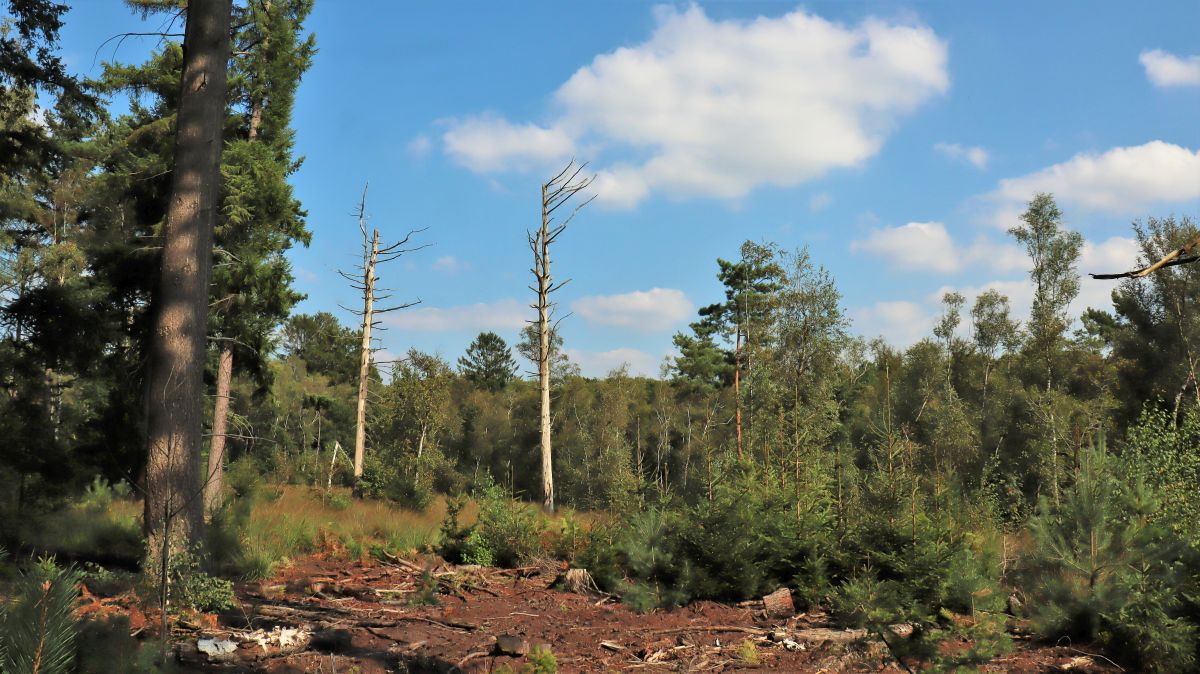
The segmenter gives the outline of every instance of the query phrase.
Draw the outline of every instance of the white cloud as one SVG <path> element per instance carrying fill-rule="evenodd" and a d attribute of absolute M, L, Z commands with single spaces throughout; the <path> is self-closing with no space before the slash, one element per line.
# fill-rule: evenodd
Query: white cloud
<path fill-rule="evenodd" d="M 939 143 L 934 144 L 934 150 L 951 159 L 961 161 L 965 161 L 982 170 L 986 168 L 989 157 L 988 151 L 980 147 L 975 147 L 965 146 L 955 143 Z"/>
<path fill-rule="evenodd" d="M 528 169 L 559 160 L 571 154 L 574 141 L 560 128 L 545 128 L 532 124 L 514 124 L 493 115 L 485 114 L 451 122 L 451 127 L 443 136 L 446 151 L 454 160 L 470 169 L 480 172 L 500 171 L 510 168 Z"/>
<path fill-rule="evenodd" d="M 849 310 L 854 331 L 868 338 L 881 337 L 894 346 L 905 348 L 931 333 L 934 320 L 934 312 L 928 308 L 910 301 L 881 301 L 867 307 Z"/>
<path fill-rule="evenodd" d="M 810 197 L 809 202 L 809 207 L 810 211 L 815 212 L 821 211 L 827 208 L 833 203 L 833 196 L 827 192 L 821 192 Z"/>
<path fill-rule="evenodd" d="M 1200 152 L 1156 140 L 1139 146 L 1113 148 L 1100 154 L 1080 153 L 1066 161 L 1024 176 L 1001 180 L 998 189 L 988 197 L 999 204 L 995 217 L 996 224 L 1006 227 L 1016 224 L 1015 216 L 1037 192 L 1051 192 L 1062 205 L 1074 206 L 1083 210 L 1125 215 L 1140 213 L 1157 204 L 1178 203 L 1200 199 Z"/>
<path fill-rule="evenodd" d="M 1080 281 L 1080 294 L 1073 307 L 1079 314 L 1085 306 L 1112 311 L 1111 291 L 1117 287 L 1117 281 L 1107 280 L 1097 280 L 1089 277 L 1088 273 L 1109 273 L 1126 271 L 1136 268 L 1140 251 L 1135 239 L 1115 236 L 1096 244 L 1086 240 L 1080 255 L 1079 270 L 1082 277 Z"/>
<path fill-rule="evenodd" d="M 695 5 L 683 10 L 660 8 L 657 28 L 646 42 L 599 55 L 574 73 L 553 95 L 557 116 L 544 126 L 514 124 L 493 116 L 453 122 L 444 137 L 447 153 L 477 172 L 521 169 L 563 157 L 572 146 L 585 148 L 593 155 L 605 151 L 630 152 L 641 159 L 600 166 L 595 188 L 603 204 L 629 208 L 656 191 L 678 198 L 703 196 L 737 200 L 759 185 L 792 186 L 825 174 L 832 169 L 857 166 L 877 153 L 898 118 L 949 87 L 946 44 L 929 28 L 869 18 L 854 26 L 834 23 L 800 10 L 775 18 L 760 17 L 749 21 L 714 21 Z"/>
<path fill-rule="evenodd" d="M 1143 51 L 1138 58 L 1145 69 L 1147 78 L 1157 87 L 1163 88 L 1170 87 L 1177 87 L 1200 86 L 1200 55 L 1181 57 L 1159 49 Z"/>
<path fill-rule="evenodd" d="M 916 270 L 929 272 L 954 273 L 972 267 L 982 266 L 997 272 L 1023 271 L 1028 265 L 1025 255 L 1018 247 L 1006 242 L 993 242 L 981 236 L 967 248 L 955 242 L 942 222 L 913 222 L 899 227 L 875 229 L 864 239 L 852 241 L 850 247 L 852 252 L 865 252 L 885 259 L 890 268 L 901 270 Z"/>
<path fill-rule="evenodd" d="M 604 296 L 592 296 L 580 298 L 572 303 L 571 309 L 590 323 L 627 328 L 648 332 L 669 329 L 692 315 L 694 306 L 681 290 L 667 288 L 653 288 L 649 290 Z"/>
<path fill-rule="evenodd" d="M 565 352 L 570 360 L 580 366 L 580 371 L 584 376 L 601 377 L 624 365 L 628 366 L 629 374 L 635 376 L 658 377 L 662 359 L 648 353 L 634 348 L 623 347 L 607 351 L 598 352 L 573 349 L 566 349 Z"/>
<path fill-rule="evenodd" d="M 1077 317 L 1088 307 L 1109 311 L 1112 309 L 1111 292 L 1116 286 L 1116 282 L 1091 279 L 1087 274 L 1123 271 L 1134 268 L 1139 250 L 1136 241 L 1130 238 L 1114 236 L 1100 242 L 1084 241 L 1077 269 L 1080 275 L 1080 293 L 1070 306 L 1069 313 Z M 943 293 L 953 290 L 963 293 L 969 307 L 978 295 L 985 290 L 995 290 L 1009 297 L 1013 318 L 1023 321 L 1029 317 L 1035 288 L 1027 276 L 1019 279 L 993 281 L 977 286 L 944 286 L 926 299 L 931 305 L 939 302 Z"/>
<path fill-rule="evenodd" d="M 519 329 L 524 326 L 527 319 L 532 317 L 532 312 L 527 305 L 514 299 L 509 298 L 493 302 L 449 307 L 432 307 L 418 306 L 385 315 L 384 321 L 389 325 L 404 330 L 434 332 L 461 330 L 510 330 Z"/>
<path fill-rule="evenodd" d="M 419 134 L 409 142 L 406 149 L 409 155 L 415 158 L 423 158 L 428 155 L 432 148 L 432 142 L 430 138 L 423 134 Z"/>
<path fill-rule="evenodd" d="M 458 259 L 452 255 L 438 257 L 430 267 L 435 271 L 450 274 L 455 274 L 466 270 L 470 268 L 469 264 Z"/>

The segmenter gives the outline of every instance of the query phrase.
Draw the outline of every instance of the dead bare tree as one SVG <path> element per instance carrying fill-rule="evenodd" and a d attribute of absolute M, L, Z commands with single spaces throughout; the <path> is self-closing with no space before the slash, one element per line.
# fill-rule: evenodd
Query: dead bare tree
<path fill-rule="evenodd" d="M 575 196 L 590 186 L 595 176 L 579 177 L 588 164 L 577 164 L 573 158 L 561 171 L 541 187 L 542 204 L 540 229 L 527 232 L 528 243 L 534 258 L 532 271 L 537 285 L 529 288 L 537 294 L 536 303 L 530 306 L 538 311 L 537 321 L 539 343 L 537 360 L 541 401 L 540 430 L 540 442 L 542 466 L 543 506 L 549 513 L 554 511 L 554 494 L 552 460 L 550 395 L 551 333 L 562 319 L 552 322 L 555 304 L 550 301 L 550 295 L 564 286 L 569 280 L 555 283 L 551 274 L 550 247 L 579 211 L 594 199 L 595 195 L 577 203 L 565 218 L 559 218 L 554 214 Z"/>
<path fill-rule="evenodd" d="M 375 229 L 368 235 L 365 206 L 368 187 L 365 183 L 356 215 L 363 242 L 363 261 L 361 266 L 354 274 L 338 271 L 363 297 L 362 311 L 346 309 L 361 317 L 362 333 L 359 380 L 356 409 L 355 451 L 353 461 L 354 492 L 359 493 L 364 461 L 366 434 L 365 426 L 372 348 L 372 329 L 383 329 L 376 319 L 377 315 L 410 307 L 420 303 L 421 299 L 392 306 L 381 307 L 376 304 L 391 298 L 390 289 L 378 287 L 377 267 L 411 252 L 425 248 L 428 244 L 408 248 L 412 236 L 426 229 L 410 230 L 404 238 L 392 244 L 382 244 L 379 230 Z"/>

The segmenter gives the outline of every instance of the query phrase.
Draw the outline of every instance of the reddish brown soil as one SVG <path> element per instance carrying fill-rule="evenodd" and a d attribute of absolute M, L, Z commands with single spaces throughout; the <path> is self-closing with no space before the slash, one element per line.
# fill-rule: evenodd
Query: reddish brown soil
<path fill-rule="evenodd" d="M 557 660 L 558 672 L 710 672 L 749 669 L 777 672 L 904 672 L 879 642 L 838 643 L 838 631 L 831 632 L 832 640 L 809 639 L 802 650 L 789 650 L 769 637 L 777 627 L 791 634 L 810 628 L 830 627 L 823 614 L 802 614 L 789 619 L 768 619 L 763 611 L 700 601 L 682 609 L 639 615 L 606 598 L 563 592 L 552 588 L 559 570 L 550 566 L 515 572 L 427 563 L 425 574 L 409 562 L 359 564 L 317 556 L 297 564 L 268 582 L 239 585 L 242 613 L 223 616 L 219 628 L 179 637 L 189 672 L 269 672 L 274 673 L 493 672 L 508 666 L 519 672 L 529 658 L 496 654 L 496 637 L 509 634 L 531 646 L 548 645 Z M 226 663 L 207 663 L 189 647 L 199 635 L 242 639 L 249 629 L 277 626 L 304 627 L 316 633 L 316 640 L 301 652 L 281 653 L 277 649 L 243 645 Z M 1081 651 L 1063 647 L 1036 647 L 1020 640 L 1015 652 L 980 667 L 984 672 L 1118 672 L 1099 657 L 1085 658 Z M 437 588 L 438 605 L 410 605 L 422 585 Z"/>

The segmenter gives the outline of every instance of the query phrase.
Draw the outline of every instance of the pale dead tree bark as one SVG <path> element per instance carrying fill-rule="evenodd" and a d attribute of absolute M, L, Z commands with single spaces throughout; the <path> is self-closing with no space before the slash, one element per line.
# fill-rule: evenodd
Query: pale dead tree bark
<path fill-rule="evenodd" d="M 541 187 L 542 204 L 540 229 L 527 232 L 528 243 L 534 258 L 533 273 L 537 286 L 529 288 L 538 294 L 536 303 L 530 306 L 538 311 L 537 323 L 539 343 L 537 362 L 541 403 L 540 422 L 540 442 L 544 508 L 551 513 L 555 509 L 552 459 L 550 394 L 551 336 L 554 305 L 549 296 L 570 281 L 555 283 L 551 274 L 550 247 L 580 210 L 594 199 L 593 195 L 578 203 L 565 218 L 557 218 L 554 213 L 591 185 L 595 176 L 579 177 L 588 164 L 577 164 L 572 159 L 566 167 Z"/>
<path fill-rule="evenodd" d="M 382 244 L 378 228 L 367 234 L 365 203 L 368 188 L 365 184 L 356 214 L 363 243 L 363 264 L 354 275 L 339 271 L 341 276 L 351 282 L 354 288 L 363 294 L 363 307 L 361 311 L 350 310 L 362 318 L 359 381 L 356 406 L 355 450 L 353 460 L 354 493 L 360 493 L 360 481 L 363 474 L 366 438 L 366 416 L 369 391 L 369 379 L 372 351 L 372 330 L 380 327 L 377 315 L 410 307 L 420 303 L 420 299 L 398 305 L 383 307 L 377 306 L 377 302 L 391 298 L 390 294 L 380 294 L 381 289 L 376 285 L 379 278 L 376 273 L 377 266 L 394 260 L 407 253 L 422 249 L 428 245 L 411 248 L 407 247 L 413 235 L 426 230 L 412 230 L 401 240 L 392 244 Z"/>
<path fill-rule="evenodd" d="M 147 381 L 147 463 L 145 471 L 145 527 L 148 539 L 146 569 L 166 571 L 168 556 L 201 539 L 203 527 L 202 485 L 199 472 L 202 440 L 206 330 L 214 228 L 218 205 L 227 69 L 230 52 L 231 0 L 192 0 L 188 7 L 180 101 L 177 116 L 172 190 L 163 235 L 162 261 L 153 328 L 150 341 Z"/>

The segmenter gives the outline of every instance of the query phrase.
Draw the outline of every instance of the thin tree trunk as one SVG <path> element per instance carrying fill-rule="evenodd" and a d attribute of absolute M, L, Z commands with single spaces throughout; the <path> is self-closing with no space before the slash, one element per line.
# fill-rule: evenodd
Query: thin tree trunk
<path fill-rule="evenodd" d="M 230 388 L 233 365 L 233 352 L 232 343 L 223 340 L 219 356 L 211 442 L 208 463 L 207 478 L 204 489 L 206 511 L 210 518 L 223 506 L 223 472 L 230 397 Z"/>
<path fill-rule="evenodd" d="M 380 235 L 378 230 L 374 230 L 369 251 L 365 261 L 364 286 L 365 285 L 359 379 L 356 412 L 355 448 L 353 474 L 356 491 L 363 473 L 363 466 L 365 450 L 365 419 L 370 367 L 371 333 L 373 322 L 373 310 L 375 275 L 375 266 L 379 255 Z M 365 207 L 365 197 L 366 191 L 364 187 L 363 203 Z"/>
<path fill-rule="evenodd" d="M 741 357 L 741 330 L 740 323 L 736 330 L 735 347 L 735 372 L 734 383 L 735 405 L 736 427 L 736 440 L 737 456 L 740 462 L 743 458 L 742 410 L 741 404 L 740 381 Z"/>
<path fill-rule="evenodd" d="M 539 349 L 538 358 L 540 405 L 540 446 L 542 477 L 543 507 L 550 512 L 554 511 L 554 492 L 551 433 L 550 388 L 550 342 L 549 303 L 548 296 L 551 282 L 550 273 L 549 238 L 548 185 L 542 185 L 543 204 L 541 228 L 539 234 L 538 251 L 540 258 L 540 269 L 538 275 L 538 315 Z"/>
<path fill-rule="evenodd" d="M 165 569 L 167 556 L 201 539 L 203 528 L 203 504 L 199 474 L 204 414 L 203 398 L 207 316 L 214 227 L 218 205 L 227 66 L 230 53 L 231 0 L 191 0 L 188 9 L 180 103 L 178 108 L 172 188 L 163 235 L 162 265 L 150 347 L 147 383 L 147 452 L 144 524 L 148 538 L 146 567 L 150 569 Z"/>

